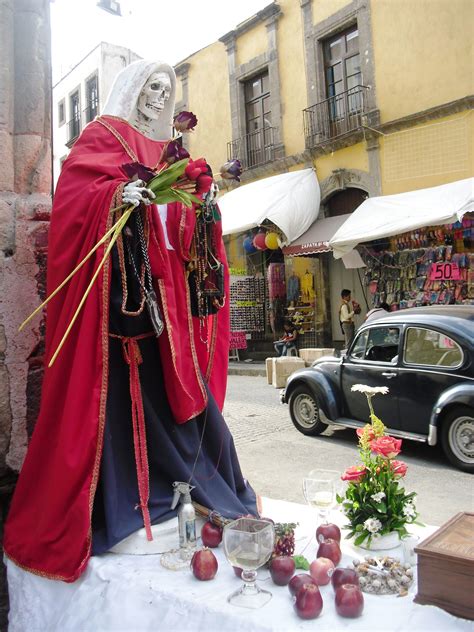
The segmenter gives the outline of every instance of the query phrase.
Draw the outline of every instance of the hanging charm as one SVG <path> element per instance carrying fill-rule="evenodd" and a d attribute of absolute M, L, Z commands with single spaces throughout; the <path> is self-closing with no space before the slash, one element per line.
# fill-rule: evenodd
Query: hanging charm
<path fill-rule="evenodd" d="M 164 328 L 164 324 L 158 302 L 156 294 L 154 290 L 149 291 L 145 289 L 145 297 L 147 308 L 153 328 L 157 337 L 159 337 L 163 332 Z"/>

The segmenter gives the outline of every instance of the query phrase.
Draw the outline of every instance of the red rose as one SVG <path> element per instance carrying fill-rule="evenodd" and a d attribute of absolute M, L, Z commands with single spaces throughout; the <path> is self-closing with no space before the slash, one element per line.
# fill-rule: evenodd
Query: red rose
<path fill-rule="evenodd" d="M 389 459 L 393 458 L 399 454 L 401 450 L 402 441 L 389 436 L 383 436 L 371 441 L 370 446 L 373 452 L 377 453 L 384 457 Z"/>
<path fill-rule="evenodd" d="M 366 431 L 366 437 L 368 441 L 371 441 L 375 439 L 375 435 L 373 430 L 372 427 L 367 424 L 367 425 L 361 428 L 357 428 L 356 432 L 358 437 L 360 438 L 364 435 L 364 431 Z"/>
<path fill-rule="evenodd" d="M 196 183 L 197 184 L 196 191 L 197 194 L 206 194 L 210 190 L 213 180 L 211 176 L 204 174 L 198 176 Z"/>
<path fill-rule="evenodd" d="M 402 477 L 406 474 L 407 470 L 407 466 L 404 462 L 397 460 L 393 460 L 390 465 L 391 465 L 391 469 L 393 473 L 394 474 L 399 476 Z"/>
<path fill-rule="evenodd" d="M 354 483 L 358 483 L 362 480 L 366 473 L 366 468 L 363 464 L 359 466 L 353 466 L 347 469 L 341 477 L 342 480 Z"/>
<path fill-rule="evenodd" d="M 204 158 L 200 158 L 194 161 L 190 160 L 185 170 L 185 175 L 190 179 L 188 180 L 196 181 L 201 174 L 207 173 L 208 169 L 207 163 Z"/>

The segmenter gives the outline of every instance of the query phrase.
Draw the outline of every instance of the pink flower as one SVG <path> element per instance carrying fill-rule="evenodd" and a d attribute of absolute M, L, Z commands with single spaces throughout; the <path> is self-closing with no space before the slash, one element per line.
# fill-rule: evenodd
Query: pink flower
<path fill-rule="evenodd" d="M 348 468 L 341 477 L 342 480 L 354 483 L 359 483 L 364 477 L 367 471 L 364 465 L 354 466 Z"/>
<path fill-rule="evenodd" d="M 390 465 L 392 470 L 393 474 L 402 477 L 406 474 L 407 470 L 407 466 L 404 462 L 397 460 L 393 460 Z"/>
<path fill-rule="evenodd" d="M 371 441 L 375 439 L 375 435 L 373 430 L 371 426 L 367 423 L 365 426 L 361 428 L 357 428 L 356 433 L 360 440 L 364 434 L 364 432 L 367 432 L 365 436 L 368 441 Z"/>
<path fill-rule="evenodd" d="M 372 451 L 388 459 L 392 459 L 400 453 L 402 441 L 389 436 L 383 436 L 371 441 L 370 446 Z"/>
<path fill-rule="evenodd" d="M 197 125 L 198 119 L 192 112 L 184 111 L 176 115 L 174 119 L 174 126 L 177 131 L 183 133 L 195 130 L 193 128 Z"/>

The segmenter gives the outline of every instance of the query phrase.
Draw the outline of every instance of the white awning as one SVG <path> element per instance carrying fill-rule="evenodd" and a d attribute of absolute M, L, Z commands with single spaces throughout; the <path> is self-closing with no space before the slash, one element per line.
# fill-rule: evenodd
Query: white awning
<path fill-rule="evenodd" d="M 266 220 L 273 222 L 284 234 L 288 243 L 296 239 L 308 229 L 317 217 L 320 204 L 320 187 L 313 169 L 304 169 L 259 180 L 237 188 L 218 199 L 219 207 L 222 214 L 223 235 L 243 232 L 260 225 Z"/>
<path fill-rule="evenodd" d="M 360 243 L 400 234 L 422 227 L 454 223 L 462 219 L 464 214 L 474 210 L 474 177 L 439 186 L 393 195 L 368 198 L 355 210 L 329 241 L 329 245 L 333 250 L 334 257 L 339 258 L 348 253 Z"/>
<path fill-rule="evenodd" d="M 329 241 L 336 232 L 350 216 L 350 214 L 344 214 L 344 215 L 329 217 L 316 220 L 305 233 L 282 249 L 284 256 L 301 256 L 332 251 L 329 245 Z"/>

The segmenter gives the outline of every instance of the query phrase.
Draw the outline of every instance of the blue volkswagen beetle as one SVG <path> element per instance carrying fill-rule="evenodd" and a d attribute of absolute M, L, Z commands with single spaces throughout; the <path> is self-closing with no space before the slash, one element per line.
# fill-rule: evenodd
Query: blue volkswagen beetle
<path fill-rule="evenodd" d="M 389 394 L 374 399 L 375 412 L 384 422 L 390 435 L 427 443 L 432 446 L 440 442 L 447 457 L 459 469 L 474 473 L 474 306 L 433 306 L 414 308 L 387 314 L 360 327 L 344 357 L 325 357 L 318 360 L 310 367 L 297 371 L 290 376 L 282 395 L 282 401 L 289 404 L 291 418 L 297 430 L 307 435 L 319 435 L 329 426 L 359 428 L 369 420 L 366 398 L 350 389 L 356 384 L 389 387 Z"/>

